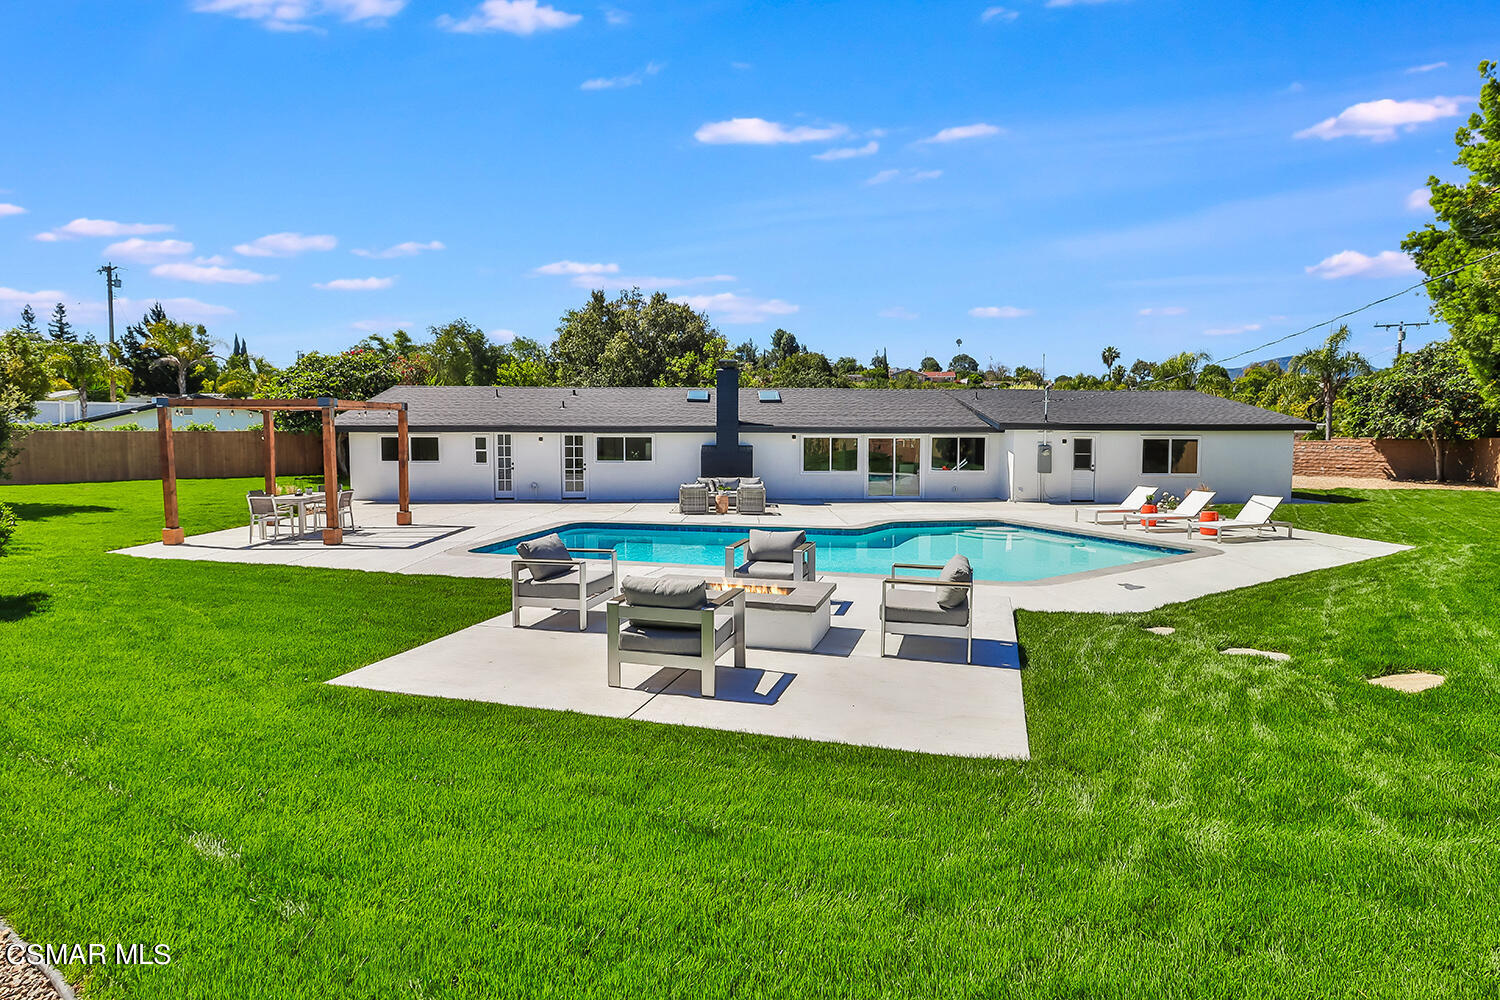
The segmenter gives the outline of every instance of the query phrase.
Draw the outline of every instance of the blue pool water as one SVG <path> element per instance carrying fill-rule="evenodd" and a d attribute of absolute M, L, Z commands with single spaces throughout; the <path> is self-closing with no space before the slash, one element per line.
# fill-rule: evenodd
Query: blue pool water
<path fill-rule="evenodd" d="M 977 580 L 1020 582 L 1127 565 L 1178 554 L 1177 548 L 987 521 L 898 523 L 847 529 L 806 529 L 808 539 L 816 544 L 818 572 L 843 572 L 888 575 L 896 562 L 941 564 L 957 552 L 969 558 Z M 620 523 L 577 523 L 555 529 L 570 548 L 615 548 L 619 560 L 722 568 L 725 547 L 748 537 L 748 528 L 689 525 L 655 525 Z M 482 546 L 476 552 L 515 555 L 517 543 L 549 533 L 550 529 Z"/>

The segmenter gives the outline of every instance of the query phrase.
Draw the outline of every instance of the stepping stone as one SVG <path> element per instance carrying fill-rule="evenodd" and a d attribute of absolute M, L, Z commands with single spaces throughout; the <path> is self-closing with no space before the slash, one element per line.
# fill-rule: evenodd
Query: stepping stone
<path fill-rule="evenodd" d="M 1442 685 L 1445 681 L 1445 676 L 1424 672 L 1409 672 L 1368 679 L 1370 684 L 1407 693 L 1416 693 Z"/>
<path fill-rule="evenodd" d="M 1176 630 L 1174 627 L 1164 626 L 1153 626 L 1151 627 L 1146 627 L 1145 630 L 1157 635 L 1164 636 L 1174 634 Z"/>
<path fill-rule="evenodd" d="M 1285 662 L 1291 659 L 1290 655 L 1282 652 L 1268 651 L 1244 647 L 1234 647 L 1221 650 L 1224 655 L 1257 656 L 1280 662 Z"/>

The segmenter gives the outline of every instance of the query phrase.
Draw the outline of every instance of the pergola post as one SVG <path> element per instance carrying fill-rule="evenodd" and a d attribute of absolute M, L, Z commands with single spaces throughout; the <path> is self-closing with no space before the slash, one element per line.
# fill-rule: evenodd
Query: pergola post
<path fill-rule="evenodd" d="M 325 526 L 322 533 L 323 545 L 337 545 L 342 543 L 342 528 L 338 504 L 339 484 L 336 443 L 335 418 L 337 400 L 324 397 L 317 400 L 322 412 L 322 435 L 324 471 L 324 498 Z"/>
<path fill-rule="evenodd" d="M 409 492 L 409 453 L 408 416 L 405 404 L 397 412 L 398 443 L 397 447 L 398 469 L 398 493 L 399 507 L 396 517 L 396 524 L 401 525 L 410 525 L 412 521 Z"/>
<path fill-rule="evenodd" d="M 272 411 L 263 411 L 263 434 L 265 454 L 265 492 L 269 495 L 276 496 L 276 450 L 274 416 Z"/>
<path fill-rule="evenodd" d="M 175 545 L 184 543 L 184 531 L 180 528 L 171 406 L 165 397 L 156 398 L 159 442 L 159 460 L 163 486 L 164 524 L 162 540 L 165 545 Z"/>

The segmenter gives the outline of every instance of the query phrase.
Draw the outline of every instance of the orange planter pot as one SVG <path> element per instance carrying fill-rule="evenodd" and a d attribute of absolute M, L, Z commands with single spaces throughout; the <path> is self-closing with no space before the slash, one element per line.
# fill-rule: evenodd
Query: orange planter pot
<path fill-rule="evenodd" d="M 1215 511 L 1205 511 L 1200 514 L 1200 521 L 1215 521 L 1219 519 L 1219 514 Z M 1217 536 L 1217 528 L 1200 527 L 1200 535 L 1212 537 Z"/>
<path fill-rule="evenodd" d="M 1158 512 L 1158 507 L 1153 504 L 1146 504 L 1141 507 L 1141 514 L 1150 514 Z M 1156 520 L 1152 519 L 1148 519 L 1143 522 L 1145 526 L 1150 527 L 1156 526 Z"/>

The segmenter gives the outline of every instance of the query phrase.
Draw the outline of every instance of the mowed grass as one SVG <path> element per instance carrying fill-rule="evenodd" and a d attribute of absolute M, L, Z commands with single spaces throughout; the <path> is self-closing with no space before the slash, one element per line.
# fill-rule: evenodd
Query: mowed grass
<path fill-rule="evenodd" d="M 1414 551 L 1137 615 L 1021 614 L 1032 762 L 962 760 L 330 688 L 323 680 L 499 613 L 508 606 L 503 582 L 133 559 L 106 550 L 158 537 L 157 484 L 0 488 L 25 524 L 0 568 L 0 912 L 34 942 L 167 942 L 170 966 L 68 968 L 93 997 L 910 996 L 951 997 L 1495 996 L 1500 978 L 1500 701 L 1497 696 L 1500 500 L 1494 492 L 1339 492 L 1340 503 L 1289 509 L 1301 526 L 1415 544 Z M 241 523 L 247 481 L 183 483 L 184 522 L 191 533 Z M 1366 677 L 1408 668 L 1445 673 L 1445 686 L 1414 697 L 1369 686 Z M 1220 655 L 1227 644 L 1287 651 L 1289 664 Z M 1141 631 L 1152 623 L 1177 627 L 1166 639 Z"/>

